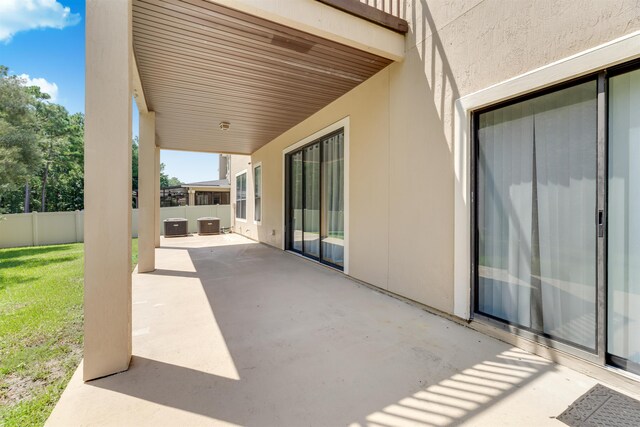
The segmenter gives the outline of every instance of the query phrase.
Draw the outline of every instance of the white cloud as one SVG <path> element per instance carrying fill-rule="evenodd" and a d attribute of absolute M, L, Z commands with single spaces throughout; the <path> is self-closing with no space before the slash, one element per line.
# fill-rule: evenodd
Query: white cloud
<path fill-rule="evenodd" d="M 56 83 L 50 82 L 43 78 L 32 78 L 27 74 L 22 74 L 17 76 L 25 81 L 25 86 L 37 86 L 40 88 L 41 92 L 49 94 L 51 98 L 50 101 L 52 102 L 56 102 L 58 93 L 58 87 Z"/>
<path fill-rule="evenodd" d="M 0 41 L 9 42 L 13 36 L 17 32 L 40 28 L 49 28 L 62 29 L 68 26 L 73 26 L 80 22 L 81 18 L 79 14 L 71 12 L 69 7 L 65 7 L 56 0 L 0 0 Z"/>

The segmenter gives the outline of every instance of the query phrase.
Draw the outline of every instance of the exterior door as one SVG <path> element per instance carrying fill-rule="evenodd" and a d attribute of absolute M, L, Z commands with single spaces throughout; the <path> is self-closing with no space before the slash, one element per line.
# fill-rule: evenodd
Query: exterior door
<path fill-rule="evenodd" d="M 477 155 L 477 255 L 476 313 L 570 345 L 592 353 L 596 352 L 597 328 L 597 237 L 594 219 L 597 203 L 597 82 L 595 78 L 579 84 L 478 113 L 476 121 Z"/>
<path fill-rule="evenodd" d="M 474 112 L 474 203 L 473 265 L 475 317 L 509 325 L 520 333 L 601 364 L 609 364 L 640 375 L 640 62 L 604 70 L 595 75 L 513 101 Z"/>
<path fill-rule="evenodd" d="M 287 249 L 300 253 L 308 257 L 340 269 L 344 267 L 344 132 L 342 129 L 317 140 L 287 155 L 286 164 L 288 169 L 286 186 L 287 192 L 286 208 L 287 222 Z"/>

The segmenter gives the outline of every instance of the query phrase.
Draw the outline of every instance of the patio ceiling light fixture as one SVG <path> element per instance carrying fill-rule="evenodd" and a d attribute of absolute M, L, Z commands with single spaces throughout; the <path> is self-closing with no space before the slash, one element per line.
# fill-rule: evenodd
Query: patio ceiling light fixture
<path fill-rule="evenodd" d="M 225 131 L 229 129 L 230 127 L 230 123 L 225 121 L 221 122 L 220 122 L 219 126 L 221 130 Z"/>

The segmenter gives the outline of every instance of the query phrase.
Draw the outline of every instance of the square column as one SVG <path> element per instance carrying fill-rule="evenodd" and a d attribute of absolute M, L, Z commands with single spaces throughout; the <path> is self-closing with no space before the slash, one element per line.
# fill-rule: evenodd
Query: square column
<path fill-rule="evenodd" d="M 155 181 L 156 169 L 155 119 L 155 112 L 139 113 L 139 133 L 140 131 L 138 167 L 139 183 L 138 252 L 138 273 L 150 272 L 155 270 L 155 237 L 156 215 L 155 202 L 157 198 L 155 193 L 156 189 Z"/>
<path fill-rule="evenodd" d="M 132 311 L 131 298 L 131 158 L 132 154 L 131 129 L 132 100 L 131 83 L 131 0 L 87 0 L 86 5 L 85 181 L 85 203 L 84 244 L 85 258 L 84 287 L 84 352 L 83 379 L 87 381 L 127 370 L 130 362 L 132 337 L 131 320 Z"/>
<path fill-rule="evenodd" d="M 161 225 L 160 202 L 160 148 L 156 146 L 155 149 L 155 175 L 154 179 L 155 187 L 154 193 L 156 198 L 155 202 L 155 247 L 158 248 L 160 247 L 160 229 Z"/>

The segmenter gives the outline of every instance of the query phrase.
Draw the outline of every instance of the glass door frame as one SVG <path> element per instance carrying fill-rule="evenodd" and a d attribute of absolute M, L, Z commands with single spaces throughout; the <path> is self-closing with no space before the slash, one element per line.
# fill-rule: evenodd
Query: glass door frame
<path fill-rule="evenodd" d="M 640 60 L 635 60 L 630 62 L 614 66 L 514 98 L 471 111 L 470 134 L 470 214 L 471 219 L 470 230 L 470 245 L 471 253 L 470 274 L 471 280 L 470 317 L 471 321 L 478 321 L 527 339 L 576 356 L 602 366 L 611 366 L 622 369 L 626 369 L 617 357 L 609 354 L 607 350 L 607 322 L 608 292 L 607 281 L 608 269 L 607 258 L 608 232 L 607 228 L 608 206 L 608 155 L 609 151 L 608 140 L 608 111 L 609 95 L 608 86 L 609 78 L 631 71 L 640 69 Z M 594 233 L 596 233 L 596 322 L 595 351 L 590 351 L 514 324 L 480 313 L 478 309 L 478 301 L 479 271 L 478 267 L 479 253 L 478 194 L 479 144 L 478 133 L 479 117 L 481 113 L 533 98 L 595 79 L 597 83 L 597 138 L 596 187 L 596 212 L 594 212 Z"/>
<path fill-rule="evenodd" d="M 344 267 L 324 260 L 322 246 L 322 216 L 323 218 L 322 188 L 324 181 L 323 160 L 323 141 L 336 135 L 345 133 L 345 127 L 340 128 L 330 132 L 290 151 L 285 154 L 285 210 L 284 214 L 285 222 L 285 250 L 290 251 L 341 271 L 344 271 Z M 291 187 L 293 180 L 291 176 L 293 172 L 292 163 L 293 154 L 302 153 L 302 193 L 301 197 L 304 205 L 306 201 L 306 189 L 304 171 L 304 150 L 315 144 L 319 145 L 319 194 L 319 254 L 317 257 L 304 252 L 304 206 L 303 205 L 302 223 L 302 251 L 298 250 L 294 248 L 294 233 L 292 229 L 293 219 L 293 210 L 291 207 L 291 200 L 292 194 Z M 346 185 L 345 181 L 342 185 Z"/>

